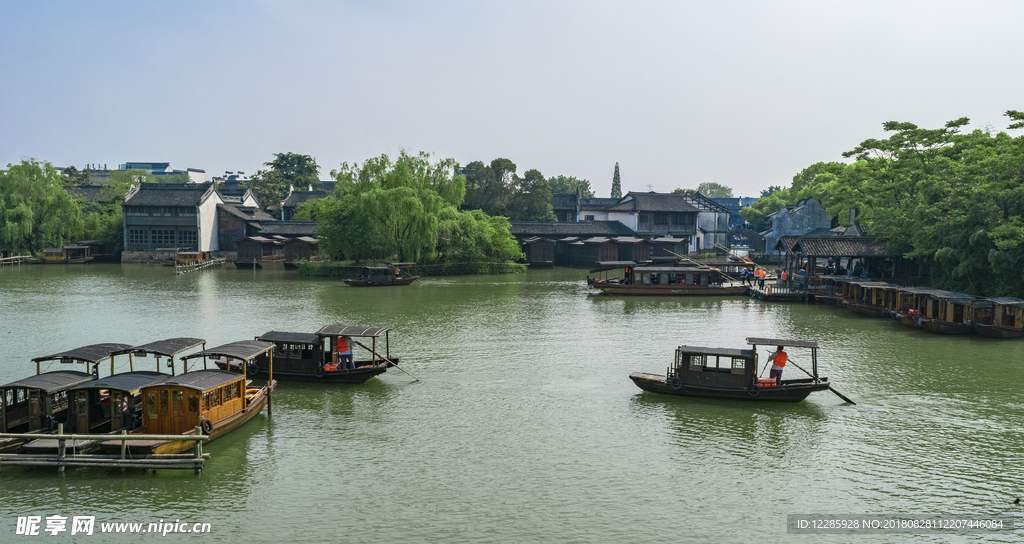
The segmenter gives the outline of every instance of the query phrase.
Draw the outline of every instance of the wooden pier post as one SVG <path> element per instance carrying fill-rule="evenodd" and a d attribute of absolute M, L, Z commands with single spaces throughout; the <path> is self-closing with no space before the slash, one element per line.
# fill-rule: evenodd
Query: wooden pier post
<path fill-rule="evenodd" d="M 196 461 L 195 474 L 200 474 L 202 470 L 201 464 L 202 462 L 202 440 L 196 440 L 194 444 L 194 453 Z M 197 426 L 195 429 L 195 436 L 202 436 L 203 434 L 201 426 Z"/>
<path fill-rule="evenodd" d="M 62 437 L 58 441 L 58 456 L 59 460 L 58 467 L 58 472 L 64 472 L 64 466 L 63 462 L 66 455 L 66 442 L 63 437 L 63 433 L 64 427 L 63 423 L 58 423 L 57 431 L 58 435 Z"/>

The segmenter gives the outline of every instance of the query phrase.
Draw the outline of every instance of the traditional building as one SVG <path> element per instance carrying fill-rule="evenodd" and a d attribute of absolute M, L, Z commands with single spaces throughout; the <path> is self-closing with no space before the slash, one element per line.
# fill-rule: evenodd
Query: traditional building
<path fill-rule="evenodd" d="M 730 222 L 730 211 L 723 205 L 718 203 L 713 200 L 698 193 L 682 196 L 685 200 L 698 210 L 697 221 L 697 231 L 694 244 L 694 251 L 710 250 L 715 251 L 719 248 L 728 248 L 731 242 L 729 238 Z"/>
<path fill-rule="evenodd" d="M 765 238 L 765 253 L 778 253 L 780 249 L 775 249 L 782 236 L 795 236 L 806 235 L 814 231 L 822 232 L 819 228 L 827 231 L 833 228 L 833 222 L 832 218 L 819 201 L 813 198 L 801 199 L 796 205 L 791 204 L 766 217 L 771 226 L 768 230 L 761 233 Z"/>
<path fill-rule="evenodd" d="M 159 249 L 175 248 L 202 251 L 216 251 L 220 248 L 217 233 L 217 206 L 224 203 L 212 183 L 162 184 L 142 183 L 129 190 L 122 205 L 123 210 L 124 250 L 121 261 L 146 261 L 160 257 Z"/>

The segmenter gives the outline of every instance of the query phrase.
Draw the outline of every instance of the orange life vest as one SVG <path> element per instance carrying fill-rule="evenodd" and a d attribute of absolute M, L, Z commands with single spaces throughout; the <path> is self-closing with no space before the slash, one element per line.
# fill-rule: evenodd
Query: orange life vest
<path fill-rule="evenodd" d="M 340 353 L 349 352 L 350 348 L 348 344 L 343 337 L 338 337 L 337 346 L 337 351 Z"/>
<path fill-rule="evenodd" d="M 784 351 L 776 352 L 776 356 L 773 361 L 773 365 L 781 368 L 785 366 L 788 360 L 788 354 Z"/>

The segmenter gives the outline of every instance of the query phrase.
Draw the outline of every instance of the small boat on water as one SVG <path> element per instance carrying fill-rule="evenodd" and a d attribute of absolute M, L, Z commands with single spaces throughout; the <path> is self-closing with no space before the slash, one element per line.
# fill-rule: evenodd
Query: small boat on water
<path fill-rule="evenodd" d="M 410 266 L 416 263 L 389 263 L 389 266 L 381 267 L 363 267 L 360 277 L 356 279 L 343 279 L 344 283 L 356 287 L 368 287 L 391 286 L 408 285 L 419 279 L 419 276 L 401 276 L 400 266 Z"/>
<path fill-rule="evenodd" d="M 748 287 L 728 276 L 718 268 L 704 265 L 664 264 L 639 265 L 632 261 L 602 261 L 597 263 L 600 267 L 589 272 L 594 273 L 607 272 L 613 270 L 623 270 L 622 276 L 614 278 L 587 278 L 588 286 L 600 290 L 607 295 L 624 296 L 741 296 L 747 294 Z"/>
<path fill-rule="evenodd" d="M 979 306 L 974 308 L 974 321 L 972 325 L 977 333 L 982 336 L 997 338 L 1017 338 L 1024 337 L 1024 300 L 1012 297 L 1001 297 L 988 299 L 989 307 Z"/>
<path fill-rule="evenodd" d="M 902 324 L 940 334 L 967 334 L 975 332 L 971 318 L 977 309 L 991 307 L 992 303 L 986 299 L 981 299 L 972 295 L 928 288 L 901 288 L 897 305 L 900 309 L 890 315 Z M 906 305 L 905 298 L 909 295 L 910 303 Z"/>
<path fill-rule="evenodd" d="M 680 396 L 739 400 L 796 402 L 804 400 L 810 393 L 831 389 L 827 377 L 819 377 L 817 369 L 817 343 L 809 341 L 753 338 L 747 338 L 752 349 L 740 349 L 679 346 L 675 352 L 675 359 L 664 375 L 636 372 L 629 376 L 637 386 L 648 392 Z M 810 349 L 811 372 L 807 378 L 785 379 L 778 383 L 773 379 L 759 377 L 757 366 L 758 360 L 757 345 Z M 791 372 L 789 365 L 800 367 L 790 358 L 786 372 Z"/>
<path fill-rule="evenodd" d="M 256 340 L 274 343 L 274 372 L 277 380 L 290 381 L 361 384 L 373 377 L 386 372 L 388 366 L 398 362 L 398 357 L 391 357 L 389 349 L 389 329 L 335 324 L 324 326 L 315 333 L 306 333 L 271 331 L 260 336 Z M 250 377 L 265 378 L 269 376 L 269 353 L 253 359 L 245 370 Z M 338 346 L 348 347 L 354 353 L 365 353 L 364 357 L 356 359 L 354 354 L 352 364 L 346 369 Z M 242 371 L 239 361 L 215 360 L 217 367 L 226 370 Z M 384 335 L 383 354 L 378 351 L 377 339 Z M 354 339 L 367 339 L 368 346 Z"/>
<path fill-rule="evenodd" d="M 856 313 L 870 317 L 888 317 L 897 297 L 897 291 L 901 286 L 885 282 L 867 281 L 854 281 L 846 283 L 846 289 L 850 294 L 849 298 L 844 298 L 844 305 Z"/>
<path fill-rule="evenodd" d="M 90 345 L 33 359 L 36 364 L 36 375 L 0 386 L 0 432 L 44 434 L 55 431 L 60 423 L 67 423 L 69 410 L 69 389 L 96 380 L 99 374 L 98 364 L 102 361 L 113 358 L 114 353 L 131 346 L 126 344 L 106 343 Z M 41 362 L 58 361 L 62 364 L 84 364 L 86 372 L 75 370 L 41 371 Z M 0 439 L 0 452 L 18 451 L 27 440 L 23 438 Z"/>
<path fill-rule="evenodd" d="M 270 400 L 270 395 L 276 383 L 273 379 L 273 356 L 269 360 L 270 380 L 261 387 L 247 388 L 245 369 L 248 363 L 259 356 L 273 351 L 274 343 L 255 341 L 240 341 L 194 353 L 181 358 L 187 371 L 187 361 L 201 357 L 205 360 L 215 358 L 233 359 L 241 363 L 242 373 L 216 369 L 204 369 L 185 372 L 175 376 L 167 376 L 141 388 L 142 404 L 142 425 L 128 434 L 194 435 L 198 427 L 213 440 L 222 436 L 253 418 Z M 126 442 L 128 451 L 133 455 L 145 455 L 178 453 L 192 448 L 193 444 L 186 441 L 139 440 Z M 120 453 L 122 446 L 121 440 L 110 440 L 101 443 L 103 450 L 112 453 Z"/>

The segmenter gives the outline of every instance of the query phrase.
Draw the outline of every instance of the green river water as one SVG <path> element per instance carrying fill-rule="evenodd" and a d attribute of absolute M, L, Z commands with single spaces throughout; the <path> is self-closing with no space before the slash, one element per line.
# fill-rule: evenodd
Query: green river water
<path fill-rule="evenodd" d="M 429 278 L 407 287 L 358 290 L 335 280 L 298 278 L 294 273 L 216 269 L 176 276 L 168 267 L 108 264 L 79 266 L 28 266 L 0 268 L 0 384 L 34 374 L 32 358 L 99 341 L 139 344 L 175 336 L 205 337 L 209 346 L 251 338 L 269 330 L 312 332 L 329 322 L 391 328 L 391 351 L 420 382 L 394 369 L 360 386 L 281 383 L 274 393 L 272 417 L 265 413 L 204 449 L 212 455 L 204 471 L 118 471 L 5 467 L 0 474 L 0 543 L 42 540 L 85 542 L 193 541 L 238 542 L 928 542 L 1021 541 L 1022 529 L 991 535 L 952 531 L 937 534 L 787 535 L 787 514 L 1015 516 L 1022 508 L 1009 503 L 1024 493 L 1022 481 L 1022 341 L 938 336 L 826 305 L 766 303 L 746 298 L 611 298 L 587 289 L 584 270 L 560 269 L 499 276 Z M 679 344 L 744 348 L 747 336 L 793 338 L 819 341 L 819 367 L 839 391 L 858 402 L 853 406 L 824 391 L 800 403 L 747 403 L 666 397 L 641 392 L 627 377 L 634 371 L 663 373 Z M 19 515 L 96 516 L 94 535 L 16 536 Z M 100 522 L 156 522 L 161 520 L 210 523 L 210 534 L 100 534 Z M 795 348 L 789 356 L 807 369 L 810 357 Z"/>

